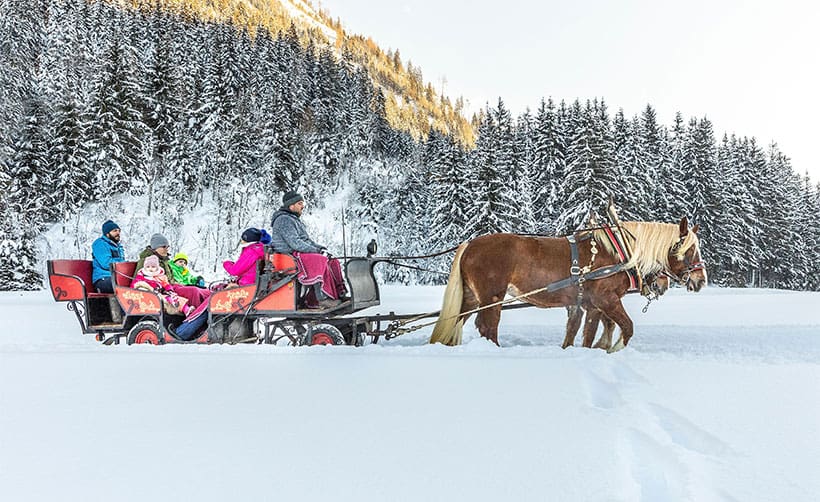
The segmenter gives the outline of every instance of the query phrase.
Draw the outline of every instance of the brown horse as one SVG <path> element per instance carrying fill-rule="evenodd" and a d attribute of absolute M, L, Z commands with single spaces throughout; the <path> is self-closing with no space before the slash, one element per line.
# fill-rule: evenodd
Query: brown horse
<path fill-rule="evenodd" d="M 450 345 L 460 345 L 463 325 L 472 310 L 500 302 L 507 295 L 520 296 L 569 277 L 571 266 L 571 249 L 567 239 L 556 237 L 533 237 L 502 233 L 479 237 L 460 246 L 456 252 L 440 315 L 429 342 Z M 697 227 L 689 230 L 687 218 L 683 218 L 678 225 L 647 222 L 627 222 L 623 224 L 633 255 L 626 266 L 635 268 L 644 276 L 664 272 L 687 286 L 690 291 L 699 291 L 707 282 L 706 272 L 701 261 Z M 618 273 L 607 277 L 584 282 L 580 302 L 586 310 L 597 309 L 619 326 L 621 337 L 611 350 L 619 350 L 627 345 L 633 333 L 633 325 L 620 300 L 630 287 L 626 273 Z M 578 243 L 579 264 L 594 269 L 619 263 L 618 255 L 602 231 L 592 231 L 592 238 Z M 522 297 L 523 301 L 542 308 L 577 305 L 580 286 L 576 284 L 553 291 L 544 291 Z M 476 325 L 481 335 L 497 344 L 497 330 L 500 319 L 501 304 L 478 310 Z M 596 255 L 589 243 L 594 239 L 599 249 Z"/>
<path fill-rule="evenodd" d="M 583 347 L 590 348 L 599 348 L 610 351 L 612 344 L 612 335 L 616 326 L 614 322 L 603 314 L 599 309 L 591 309 L 586 312 L 578 305 L 567 307 L 568 317 L 566 328 L 566 333 L 562 348 L 566 348 L 574 345 L 574 341 L 585 313 L 586 320 L 583 330 Z M 668 289 L 670 285 L 670 278 L 663 274 L 656 276 L 649 286 L 652 293 L 661 297 Z M 605 329 L 598 341 L 592 345 L 598 326 L 602 321 Z"/>

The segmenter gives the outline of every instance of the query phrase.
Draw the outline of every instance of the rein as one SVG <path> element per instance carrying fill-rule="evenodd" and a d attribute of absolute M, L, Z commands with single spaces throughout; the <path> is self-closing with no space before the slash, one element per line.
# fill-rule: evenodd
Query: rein
<path fill-rule="evenodd" d="M 449 276 L 449 272 L 445 272 L 438 270 L 434 270 L 407 264 L 399 263 L 394 260 L 407 260 L 428 259 L 446 254 L 456 250 L 461 244 L 432 254 L 413 256 L 404 256 L 400 255 L 396 256 L 372 257 L 371 259 L 377 262 L 382 262 L 401 268 L 405 268 L 413 270 L 445 276 Z M 335 257 L 341 260 L 345 260 L 354 257 L 343 256 L 341 257 Z"/>
<path fill-rule="evenodd" d="M 426 255 L 412 256 L 388 256 L 381 260 L 382 261 L 389 262 L 389 260 L 403 260 L 424 259 L 431 258 L 443 255 L 456 250 L 462 244 L 458 244 L 458 245 L 436 253 Z"/>

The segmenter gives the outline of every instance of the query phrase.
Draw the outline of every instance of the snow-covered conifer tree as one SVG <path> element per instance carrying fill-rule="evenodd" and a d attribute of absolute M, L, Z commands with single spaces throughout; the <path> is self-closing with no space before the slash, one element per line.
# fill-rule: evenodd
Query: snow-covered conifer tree
<path fill-rule="evenodd" d="M 555 221 L 558 215 L 558 207 L 562 204 L 559 200 L 565 172 L 566 136 L 553 102 L 551 97 L 546 103 L 542 100 L 537 113 L 534 133 L 535 164 L 533 168 L 533 216 L 536 232 L 547 233 L 555 232 Z"/>
<path fill-rule="evenodd" d="M 90 125 L 88 132 L 89 149 L 94 153 L 89 162 L 96 175 L 95 196 L 96 200 L 105 200 L 113 194 L 123 192 L 130 189 L 140 191 L 146 188 L 147 178 L 142 165 L 144 141 L 147 132 L 140 107 L 140 93 L 134 67 L 136 63 L 130 48 L 115 36 L 102 63 L 88 111 Z"/>
<path fill-rule="evenodd" d="M 494 119 L 495 113 L 488 108 L 483 115 L 479 124 L 476 147 L 469 157 L 471 176 L 470 185 L 470 191 L 473 204 L 468 211 L 466 228 L 469 233 L 470 238 L 481 235 L 499 232 L 507 230 L 508 221 L 502 221 L 502 215 L 507 212 L 501 208 L 506 198 L 505 175 L 498 173 L 498 155 L 496 149 L 498 129 Z"/>
<path fill-rule="evenodd" d="M 601 102 L 588 102 L 582 110 L 577 99 L 572 106 L 571 113 L 572 134 L 567 155 L 567 169 L 563 193 L 565 208 L 557 220 L 557 228 L 559 233 L 567 233 L 585 224 L 588 213 L 591 209 L 599 213 L 605 208 L 609 197 L 618 181 L 617 168 L 614 159 L 614 147 L 605 104 Z"/>

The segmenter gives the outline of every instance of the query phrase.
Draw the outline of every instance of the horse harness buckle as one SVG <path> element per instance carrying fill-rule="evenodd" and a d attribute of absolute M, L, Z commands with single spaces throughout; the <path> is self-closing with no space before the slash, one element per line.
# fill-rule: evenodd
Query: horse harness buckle
<path fill-rule="evenodd" d="M 571 262 L 570 273 L 572 276 L 576 276 L 580 275 L 581 271 L 579 264 L 579 256 L 576 239 L 574 235 L 570 235 L 566 237 L 570 245 L 571 257 Z"/>
<path fill-rule="evenodd" d="M 581 305 L 583 296 L 583 285 L 585 281 L 585 278 L 582 273 L 583 271 L 579 264 L 579 256 L 576 238 L 574 234 L 566 237 L 570 245 L 571 257 L 571 262 L 570 271 L 572 282 L 577 282 L 578 286 L 578 291 L 576 303 L 579 307 Z"/>

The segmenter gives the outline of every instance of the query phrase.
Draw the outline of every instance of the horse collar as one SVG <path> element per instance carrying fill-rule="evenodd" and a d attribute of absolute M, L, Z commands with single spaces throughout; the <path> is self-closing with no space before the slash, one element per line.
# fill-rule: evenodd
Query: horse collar
<path fill-rule="evenodd" d="M 621 229 L 619 225 L 613 230 L 611 225 L 604 224 L 602 228 L 616 252 L 621 263 L 627 263 L 630 259 L 628 248 L 621 238 Z M 630 282 L 629 291 L 643 291 L 642 279 L 636 268 L 631 268 L 625 270 Z"/>

